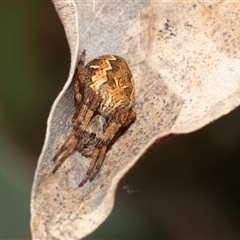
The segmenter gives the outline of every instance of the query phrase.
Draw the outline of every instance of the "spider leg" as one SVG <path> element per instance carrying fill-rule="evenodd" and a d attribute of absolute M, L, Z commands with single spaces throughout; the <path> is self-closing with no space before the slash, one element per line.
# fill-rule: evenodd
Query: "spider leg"
<path fill-rule="evenodd" d="M 105 154 L 106 154 L 107 146 L 108 145 L 104 145 L 99 152 L 98 157 L 98 159 L 94 170 L 89 180 L 91 181 L 95 178 L 99 171 L 101 167 L 104 160 Z"/>
<path fill-rule="evenodd" d="M 79 125 L 81 125 L 80 118 L 84 118 L 85 115 L 88 108 L 88 106 L 84 104 L 80 107 L 80 110 L 77 110 L 72 119 L 72 122 L 74 118 L 77 118 L 74 123 L 74 127 L 72 131 L 69 135 L 67 139 L 65 141 L 61 146 L 55 155 L 53 159 L 53 161 L 57 161 L 55 160 L 67 149 L 68 145 L 69 142 L 74 135 L 77 135 Z M 89 100 L 89 98 L 86 99 Z M 90 101 L 92 100 L 91 98 Z M 90 97 L 92 97 L 91 95 Z"/>
<path fill-rule="evenodd" d="M 63 156 L 59 159 L 58 163 L 57 163 L 52 171 L 52 173 L 55 173 L 58 169 L 60 167 L 70 154 L 72 154 L 72 153 L 75 149 L 76 145 L 78 141 L 77 137 L 76 139 L 75 137 L 72 142 L 68 147 L 66 151 Z"/>
<path fill-rule="evenodd" d="M 85 175 L 85 176 L 79 185 L 79 186 L 83 186 L 88 180 L 88 178 L 91 182 L 96 176 L 99 171 L 104 160 L 104 159 L 108 144 L 109 144 L 117 132 L 121 127 L 125 125 L 126 122 L 130 123 L 130 121 L 132 121 L 135 116 L 133 113 L 133 115 L 127 110 L 123 108 L 119 107 L 115 112 L 111 118 L 109 120 L 108 126 L 105 131 L 101 138 L 97 144 L 92 156 L 92 161 L 91 159 L 90 165 Z"/>
<path fill-rule="evenodd" d="M 105 132 L 99 143 L 99 146 L 101 149 L 98 156 L 98 160 L 96 164 L 96 166 L 89 180 L 91 181 L 95 178 L 99 171 L 103 162 L 107 148 L 108 145 L 112 140 L 117 132 L 120 128 L 129 124 L 130 124 L 130 122 L 134 120 L 136 116 L 134 111 L 133 110 L 127 111 L 126 109 L 122 108 L 118 108 L 116 112 L 110 120 L 110 123 Z M 102 144 L 102 149 L 101 147 Z"/>
<path fill-rule="evenodd" d="M 74 123 L 73 129 L 69 135 L 66 140 L 59 149 L 55 155 L 53 159 L 54 161 L 64 152 L 65 152 L 63 156 L 60 159 L 54 168 L 52 172 L 55 173 L 57 170 L 66 159 L 76 148 L 77 147 L 81 146 L 81 141 L 80 137 L 84 132 L 92 117 L 94 113 L 97 109 L 102 99 L 100 95 L 94 93 L 94 91 L 90 90 L 89 90 L 81 106 L 76 120 Z"/>
<path fill-rule="evenodd" d="M 78 79 L 77 74 L 75 74 L 74 79 L 74 92 L 75 102 L 76 106 L 80 106 L 81 102 L 82 104 L 82 99 L 84 86 L 84 82 L 81 78 L 79 81 L 79 77 Z"/>
<path fill-rule="evenodd" d="M 84 50 L 81 55 L 78 62 L 78 66 L 74 75 L 73 82 L 74 80 L 74 91 L 75 103 L 77 110 L 72 118 L 72 119 L 73 124 L 76 120 L 79 113 L 81 104 L 83 99 L 84 87 L 84 81 L 85 83 L 84 74 L 84 68 L 85 54 L 85 50 Z"/>
<path fill-rule="evenodd" d="M 130 124 L 136 117 L 136 113 L 132 108 L 128 113 L 127 119 L 126 120 L 122 126 L 124 127 Z"/>
<path fill-rule="evenodd" d="M 95 166 L 99 155 L 99 150 L 101 149 L 96 148 L 93 153 L 91 162 L 90 163 L 89 167 L 84 177 L 79 185 L 80 187 L 84 185 L 88 180 L 91 175 L 92 172 Z"/>
<path fill-rule="evenodd" d="M 76 120 L 79 114 L 81 107 L 83 93 L 83 89 L 84 85 L 83 82 L 78 82 L 80 81 L 76 78 L 75 82 L 74 83 L 74 88 L 75 104 L 77 109 L 72 118 L 72 122 L 73 124 Z"/>
<path fill-rule="evenodd" d="M 75 133 L 75 131 L 72 131 L 69 135 L 68 137 L 58 150 L 53 159 L 53 161 L 56 161 L 59 156 L 67 149 L 68 143 L 74 135 Z"/>
<path fill-rule="evenodd" d="M 89 89 L 88 93 L 87 94 L 82 107 L 79 113 L 79 115 L 75 123 L 74 122 L 74 127 L 78 129 L 76 135 L 76 136 L 81 137 L 89 123 L 92 118 L 93 115 L 99 106 L 101 102 L 102 99 L 100 95 L 95 93 L 93 90 Z"/>

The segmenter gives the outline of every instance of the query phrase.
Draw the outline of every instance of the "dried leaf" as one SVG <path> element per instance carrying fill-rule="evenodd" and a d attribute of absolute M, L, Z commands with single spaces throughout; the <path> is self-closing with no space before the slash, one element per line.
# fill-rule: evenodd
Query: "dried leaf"
<path fill-rule="evenodd" d="M 239 2 L 216 1 L 212 2 L 188 1 L 183 2 L 137 1 L 61 1 L 55 0 L 54 4 L 64 26 L 72 55 L 69 79 L 54 104 L 49 117 L 45 143 L 37 166 L 32 194 L 32 219 L 31 226 L 34 239 L 77 239 L 82 238 L 92 232 L 107 218 L 113 207 L 115 190 L 119 181 L 124 175 L 156 140 L 173 133 L 187 133 L 198 129 L 232 110 L 240 104 L 240 74 L 239 23 L 238 14 L 240 10 Z M 136 90 L 136 107 L 137 119 L 109 150 L 100 173 L 93 182 L 88 182 L 82 187 L 77 187 L 85 173 L 90 161 L 76 152 L 66 161 L 56 174 L 50 173 L 54 166 L 52 159 L 59 143 L 65 139 L 71 128 L 71 117 L 74 112 L 74 100 L 71 82 L 78 55 L 84 48 L 87 53 L 86 62 L 100 55 L 107 54 L 114 54 L 124 57 L 130 66 L 135 80 Z"/>

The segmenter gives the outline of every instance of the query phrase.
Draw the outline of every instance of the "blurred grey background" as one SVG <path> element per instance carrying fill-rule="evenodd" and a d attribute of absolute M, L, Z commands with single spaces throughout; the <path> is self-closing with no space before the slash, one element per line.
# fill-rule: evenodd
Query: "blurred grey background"
<path fill-rule="evenodd" d="M 91 235 L 86 239 L 221 239 L 240 239 L 240 135 L 240 108 L 202 129 L 191 134 L 178 136 L 156 148 L 141 160 L 127 175 L 121 182 L 117 192 L 115 208 L 109 218 Z M 70 62 L 69 50 L 61 23 L 51 2 L 43 1 L 0 1 L 0 8 L 0 239 L 30 239 L 30 222 L 30 196 L 32 183 L 37 160 L 43 144 L 47 118 L 52 104 L 67 79 Z"/>

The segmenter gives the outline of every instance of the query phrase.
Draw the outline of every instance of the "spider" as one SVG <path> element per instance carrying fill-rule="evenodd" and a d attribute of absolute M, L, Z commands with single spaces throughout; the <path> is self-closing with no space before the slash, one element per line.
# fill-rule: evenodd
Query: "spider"
<path fill-rule="evenodd" d="M 53 159 L 56 164 L 52 172 L 55 173 L 63 163 L 73 152 L 77 150 L 83 155 L 91 158 L 88 169 L 79 186 L 83 186 L 88 180 L 91 181 L 96 177 L 103 163 L 107 149 L 113 138 L 118 133 L 119 129 L 130 124 L 135 118 L 135 113 L 133 106 L 135 99 L 135 94 L 133 78 L 130 70 L 124 59 L 118 56 L 110 55 L 106 55 L 98 57 L 91 61 L 84 67 L 85 55 L 85 49 L 81 54 L 75 74 L 73 78 L 75 102 L 75 112 L 72 118 L 73 127 L 67 138 L 57 151 Z"/>

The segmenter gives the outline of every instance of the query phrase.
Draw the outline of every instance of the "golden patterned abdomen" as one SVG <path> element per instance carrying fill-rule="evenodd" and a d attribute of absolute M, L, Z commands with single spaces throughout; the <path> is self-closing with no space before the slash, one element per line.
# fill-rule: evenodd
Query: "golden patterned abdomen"
<path fill-rule="evenodd" d="M 134 103 L 135 99 L 134 98 L 134 83 L 132 75 L 130 70 L 127 64 L 123 58 L 116 56 L 110 55 L 106 55 L 95 59 L 89 62 L 85 67 L 85 76 L 86 86 L 91 88 L 92 90 L 101 95 L 102 101 L 100 106 L 97 111 L 104 116 L 108 116 L 118 107 L 123 107 L 127 109 L 130 109 Z"/>

